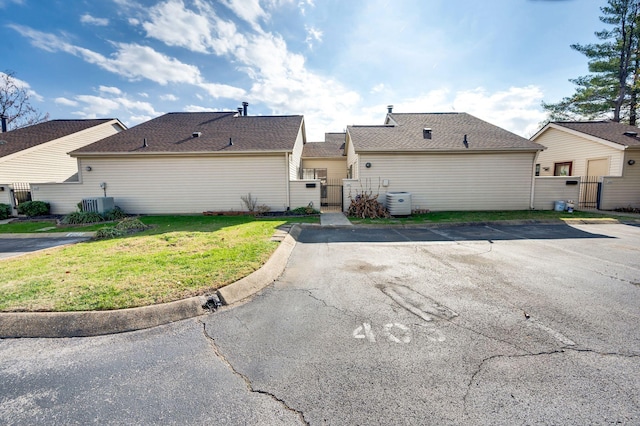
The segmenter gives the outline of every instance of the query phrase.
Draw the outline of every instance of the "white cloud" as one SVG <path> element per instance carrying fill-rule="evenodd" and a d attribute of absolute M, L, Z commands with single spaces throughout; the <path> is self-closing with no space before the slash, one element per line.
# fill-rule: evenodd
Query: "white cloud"
<path fill-rule="evenodd" d="M 78 106 L 78 102 L 62 97 L 59 97 L 54 99 L 54 102 L 57 104 L 65 106 L 69 106 L 73 107 Z"/>
<path fill-rule="evenodd" d="M 167 95 L 163 95 L 159 96 L 160 99 L 164 101 L 177 101 L 179 98 L 176 96 L 172 94 L 165 94 Z"/>
<path fill-rule="evenodd" d="M 128 125 L 132 122 L 136 124 L 142 121 L 141 117 L 147 117 L 147 119 L 160 115 L 150 103 L 131 99 L 127 95 L 123 94 L 120 96 L 109 97 L 105 92 L 103 96 L 85 95 L 76 95 L 73 100 L 67 100 L 66 106 L 78 107 L 81 109 L 72 112 L 72 114 L 84 118 L 95 118 L 114 117 L 115 115 L 126 114 L 124 117 L 118 117 Z"/>
<path fill-rule="evenodd" d="M 222 3 L 234 12 L 239 17 L 247 22 L 257 31 L 261 31 L 258 21 L 265 20 L 269 18 L 269 15 L 261 8 L 259 0 L 222 0 Z"/>
<path fill-rule="evenodd" d="M 108 86 L 104 86 L 100 85 L 99 87 L 99 91 L 105 93 L 113 94 L 118 95 L 122 93 L 120 89 L 116 87 Z"/>
<path fill-rule="evenodd" d="M 309 48 L 312 49 L 314 45 L 315 42 L 322 42 L 323 33 L 321 30 L 305 25 L 305 29 L 307 33 L 307 37 L 306 37 L 305 41 Z"/>
<path fill-rule="evenodd" d="M 10 78 L 17 89 L 24 89 L 29 97 L 29 98 L 40 102 L 44 101 L 43 97 L 30 87 L 29 83 L 18 78 L 14 76 Z M 8 75 L 0 70 L 0 75 L 4 78 Z"/>
<path fill-rule="evenodd" d="M 209 107 L 205 107 L 196 105 L 188 105 L 183 108 L 184 113 L 185 112 L 212 112 L 219 111 L 219 109 Z"/>
<path fill-rule="evenodd" d="M 103 18 L 98 18 L 94 17 L 87 13 L 87 14 L 82 15 L 80 18 L 80 22 L 86 24 L 94 25 L 99 26 L 108 26 L 109 24 L 109 19 Z"/>
<path fill-rule="evenodd" d="M 370 93 L 379 93 L 384 91 L 385 90 L 385 86 L 384 83 L 380 83 L 376 85 L 370 90 Z"/>
<path fill-rule="evenodd" d="M 7 6 L 11 3 L 21 5 L 24 3 L 24 0 L 0 0 L 0 9 L 1 9 Z"/>

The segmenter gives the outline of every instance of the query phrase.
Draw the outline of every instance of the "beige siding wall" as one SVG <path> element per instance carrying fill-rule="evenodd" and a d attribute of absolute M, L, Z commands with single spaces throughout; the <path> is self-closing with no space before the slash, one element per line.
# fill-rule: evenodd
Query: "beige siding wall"
<path fill-rule="evenodd" d="M 13 205 L 13 201 L 11 198 L 11 193 L 10 189 L 9 184 L 0 184 L 0 204 L 6 204 L 11 206 Z"/>
<path fill-rule="evenodd" d="M 624 154 L 623 151 L 612 147 L 552 128 L 549 128 L 534 141 L 548 148 L 539 154 L 538 161 L 541 167 L 540 176 L 553 176 L 554 172 L 554 163 L 565 162 L 573 162 L 572 173 L 573 176 L 586 176 L 587 170 L 587 160 L 606 158 L 609 163 L 609 175 L 618 176 L 622 175 L 622 167 Z M 549 170 L 544 170 L 545 166 Z"/>
<path fill-rule="evenodd" d="M 62 182 L 77 172 L 77 162 L 75 158 L 70 157 L 67 153 L 116 133 L 122 128 L 114 126 L 115 120 L 85 130 L 20 152 L 0 159 L 0 181 L 9 182 Z"/>
<path fill-rule="evenodd" d="M 349 206 L 350 206 L 351 198 L 355 197 L 361 189 L 360 181 L 356 179 L 343 179 L 343 211 L 347 211 Z"/>
<path fill-rule="evenodd" d="M 514 210 L 530 208 L 534 153 L 448 154 L 432 154 L 392 155 L 368 154 L 362 153 L 359 160 L 359 180 L 364 188 L 379 191 L 383 202 L 385 192 L 398 191 L 412 192 L 412 209 L 428 209 L 434 211 L 457 210 Z M 361 189 L 359 185 L 350 187 L 352 191 Z M 363 166 L 368 162 L 372 164 L 371 169 Z M 382 186 L 386 179 L 389 186 Z M 345 192 L 349 192 L 349 188 L 345 187 Z"/>
<path fill-rule="evenodd" d="M 246 210 L 240 197 L 249 193 L 261 204 L 268 205 L 273 212 L 286 210 L 288 198 L 287 191 L 286 158 L 284 153 L 272 156 L 174 157 L 92 159 L 84 158 L 80 162 L 82 184 L 68 184 L 52 185 L 34 184 L 39 189 L 32 188 L 35 199 L 51 202 L 53 213 L 67 213 L 74 210 L 76 205 L 82 198 L 104 196 L 100 185 L 104 181 L 107 185 L 107 196 L 114 197 L 115 203 L 129 213 L 161 214 L 168 213 L 201 213 L 205 211 Z M 92 166 L 91 173 L 84 170 L 86 166 Z"/>
<path fill-rule="evenodd" d="M 319 159 L 303 159 L 303 168 L 327 168 L 327 179 L 343 179 L 347 177 L 346 157 L 339 157 L 341 158 Z"/>
<path fill-rule="evenodd" d="M 316 210 L 320 210 L 321 201 L 320 180 L 298 180 L 290 182 L 291 200 L 291 209 L 294 209 L 298 207 L 306 207 L 311 203 Z M 306 184 L 315 184 L 315 187 L 311 188 L 307 188 Z"/>
<path fill-rule="evenodd" d="M 630 207 L 640 208 L 640 152 L 636 151 L 627 151 L 623 173 L 623 177 L 604 177 L 603 182 L 600 207 L 604 210 L 611 210 L 617 208 L 632 206 Z M 635 159 L 636 163 L 632 166 L 625 163 L 630 159 Z"/>
<path fill-rule="evenodd" d="M 580 177 L 535 177 L 534 199 L 533 208 L 539 210 L 554 210 L 554 201 L 562 201 L 573 200 L 576 208 L 578 204 L 580 189 Z M 567 181 L 578 182 L 574 185 L 567 185 Z"/>
<path fill-rule="evenodd" d="M 295 180 L 299 179 L 300 175 L 299 171 L 302 164 L 302 154 L 304 146 L 304 141 L 302 129 L 301 129 L 298 134 L 292 153 L 289 158 L 290 161 L 289 166 L 289 180 Z"/>

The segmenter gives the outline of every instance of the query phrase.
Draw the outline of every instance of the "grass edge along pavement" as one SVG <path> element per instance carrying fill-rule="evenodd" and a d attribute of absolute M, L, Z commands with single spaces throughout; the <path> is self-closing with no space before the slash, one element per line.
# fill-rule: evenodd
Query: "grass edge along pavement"
<path fill-rule="evenodd" d="M 257 219 L 251 216 L 217 217 L 193 216 L 147 216 L 141 220 L 154 225 L 153 229 L 125 237 L 108 240 L 96 240 L 67 247 L 50 249 L 0 261 L 0 309 L 5 312 L 80 311 L 122 309 L 168 302 L 205 294 L 212 294 L 219 288 L 243 278 L 261 267 L 278 247 L 279 243 L 270 239 L 278 227 L 305 220 L 298 218 Z"/>

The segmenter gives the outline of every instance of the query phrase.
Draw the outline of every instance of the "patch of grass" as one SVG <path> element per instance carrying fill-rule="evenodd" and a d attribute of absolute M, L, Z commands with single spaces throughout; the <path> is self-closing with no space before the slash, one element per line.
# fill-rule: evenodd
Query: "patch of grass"
<path fill-rule="evenodd" d="M 137 234 L 106 240 L 98 240 L 1 261 L 0 276 L 0 311 L 66 311 L 119 309 L 166 302 L 192 296 L 210 293 L 249 274 L 263 265 L 279 244 L 269 240 L 277 227 L 286 223 L 285 219 L 257 219 L 251 216 L 220 217 L 216 216 L 148 216 L 140 219 L 151 228 Z"/>
<path fill-rule="evenodd" d="M 616 218 L 617 216 L 591 212 L 575 211 L 571 213 L 548 210 L 526 210 L 522 211 L 473 211 L 451 212 L 432 212 L 424 214 L 416 214 L 404 218 L 400 217 L 396 218 L 380 219 L 365 219 L 349 218 L 353 224 L 383 224 L 388 225 L 397 224 L 401 225 L 416 224 L 441 223 L 457 223 L 480 222 L 511 220 L 558 220 L 576 218 Z"/>

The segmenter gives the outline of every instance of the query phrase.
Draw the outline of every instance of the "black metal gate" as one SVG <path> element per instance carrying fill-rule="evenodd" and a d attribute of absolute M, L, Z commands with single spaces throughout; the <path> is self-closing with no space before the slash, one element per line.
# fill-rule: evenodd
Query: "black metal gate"
<path fill-rule="evenodd" d="M 587 176 L 581 178 L 580 185 L 580 198 L 578 204 L 578 208 L 595 209 L 599 209 L 600 207 L 601 187 L 602 189 L 601 177 L 597 176 Z"/>
<path fill-rule="evenodd" d="M 321 207 L 330 210 L 338 210 L 342 211 L 343 195 L 343 188 L 341 179 L 328 179 L 322 180 L 321 187 Z"/>

